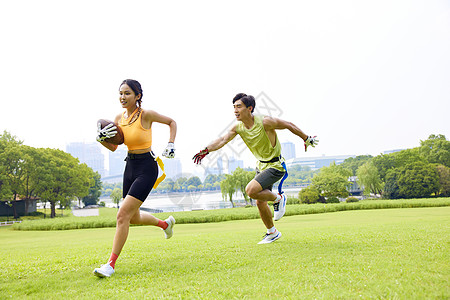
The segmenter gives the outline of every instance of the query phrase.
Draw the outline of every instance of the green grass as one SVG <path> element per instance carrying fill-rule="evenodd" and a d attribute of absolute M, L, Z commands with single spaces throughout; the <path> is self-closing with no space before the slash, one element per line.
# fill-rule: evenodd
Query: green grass
<path fill-rule="evenodd" d="M 88 298 L 136 299 L 140 298 L 197 299 L 325 299 L 448 299 L 450 295 L 449 283 L 450 267 L 449 263 L 450 207 L 347 211 L 323 214 L 288 216 L 275 224 L 284 235 L 279 241 L 266 245 L 256 245 L 265 229 L 260 220 L 242 220 L 218 223 L 198 224 L 176 224 L 174 237 L 166 241 L 158 228 L 144 226 L 131 228 L 128 241 L 116 265 L 116 274 L 107 279 L 99 279 L 91 274 L 92 270 L 105 262 L 109 256 L 114 232 L 113 228 L 60 231 L 15 231 L 8 228 L 0 228 L 0 298 L 23 298 L 28 295 L 31 299 Z"/>
<path fill-rule="evenodd" d="M 396 208 L 435 207 L 446 206 L 450 206 L 450 198 L 433 198 L 429 199 L 388 200 L 368 200 L 355 203 L 319 204 L 310 204 L 290 205 L 287 207 L 286 216 L 335 212 L 339 211 Z M 92 228 L 115 227 L 117 210 L 116 208 L 100 208 L 100 217 L 75 217 L 70 213 L 66 213 L 64 218 L 33 220 L 26 220 L 21 223 L 15 224 L 11 227 L 16 230 L 62 230 Z M 236 208 L 213 210 L 162 213 L 154 215 L 161 219 L 165 219 L 172 214 L 177 220 L 177 224 L 202 223 L 206 223 L 238 220 L 259 219 L 259 213 L 256 207 L 249 207 L 245 208 Z"/>

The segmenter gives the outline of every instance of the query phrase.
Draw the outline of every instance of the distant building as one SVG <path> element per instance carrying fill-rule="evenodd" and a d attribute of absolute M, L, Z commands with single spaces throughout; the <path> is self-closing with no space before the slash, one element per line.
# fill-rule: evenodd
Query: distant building
<path fill-rule="evenodd" d="M 327 156 L 315 157 L 295 158 L 287 160 L 286 159 L 286 164 L 288 168 L 295 165 L 307 166 L 311 168 L 311 170 L 317 170 L 323 167 L 327 167 L 328 166 L 334 162 L 338 165 L 344 162 L 345 159 L 352 157 L 353 158 L 357 156 L 353 155 L 341 155 L 339 156 Z"/>
<path fill-rule="evenodd" d="M 218 173 L 220 176 L 223 172 L 223 161 L 222 157 L 219 157 L 217 160 L 217 167 Z"/>
<path fill-rule="evenodd" d="M 14 215 L 14 210 L 15 210 L 18 216 L 23 216 L 37 211 L 37 201 L 41 199 L 34 197 L 30 199 L 21 199 L 18 195 L 15 202 L 11 201 L 0 201 L 0 216 L 9 216 L 13 217 Z M 11 206 L 9 205 L 7 204 L 11 204 Z"/>
<path fill-rule="evenodd" d="M 180 160 L 175 158 L 173 159 L 167 159 L 163 160 L 166 176 L 168 178 L 176 179 L 181 176 L 182 172 L 182 165 Z"/>
<path fill-rule="evenodd" d="M 125 167 L 125 163 L 126 165 L 125 159 L 127 155 L 127 148 L 122 146 L 119 146 L 114 152 L 110 151 L 109 154 L 109 173 L 108 171 L 109 176 L 114 176 L 121 175 L 122 177 Z"/>
<path fill-rule="evenodd" d="M 66 152 L 79 159 L 80 163 L 85 163 L 91 168 L 95 171 L 99 173 L 102 177 L 106 175 L 105 164 L 105 160 L 104 156 L 101 152 L 101 146 L 97 143 L 87 143 L 77 142 L 75 143 L 71 143 L 66 146 Z"/>
<path fill-rule="evenodd" d="M 287 160 L 297 157 L 296 156 L 295 144 L 291 142 L 283 142 L 285 143 L 281 143 L 282 151 L 282 156 Z"/>
<path fill-rule="evenodd" d="M 231 156 L 228 161 L 228 174 L 230 174 L 234 172 L 238 167 L 243 168 L 244 162 L 243 164 L 243 160 L 238 160 L 232 156 Z"/>
<path fill-rule="evenodd" d="M 389 154 L 402 151 L 406 149 L 395 149 L 393 150 L 389 150 L 382 152 L 385 154 Z"/>

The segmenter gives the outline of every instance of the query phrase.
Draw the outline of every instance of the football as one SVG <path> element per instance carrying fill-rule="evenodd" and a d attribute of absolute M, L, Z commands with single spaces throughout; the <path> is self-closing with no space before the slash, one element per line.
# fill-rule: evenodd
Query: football
<path fill-rule="evenodd" d="M 101 119 L 96 122 L 99 124 L 100 124 L 102 129 L 109 124 L 113 124 L 118 128 L 116 129 L 117 133 L 113 137 L 105 139 L 105 141 L 111 143 L 111 144 L 120 145 L 124 143 L 124 138 L 122 130 L 118 125 L 113 122 L 109 120 L 103 119 Z"/>

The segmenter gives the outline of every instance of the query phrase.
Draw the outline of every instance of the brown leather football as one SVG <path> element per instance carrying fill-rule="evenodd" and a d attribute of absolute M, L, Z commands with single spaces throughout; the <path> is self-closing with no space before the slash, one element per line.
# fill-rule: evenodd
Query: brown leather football
<path fill-rule="evenodd" d="M 105 139 L 105 141 L 111 143 L 111 144 L 120 145 L 124 143 L 124 138 L 123 133 L 121 129 L 118 125 L 113 122 L 109 120 L 104 119 L 100 119 L 96 122 L 99 123 L 100 123 L 102 129 L 109 124 L 113 124 L 117 127 L 116 131 L 117 131 L 116 135 L 110 138 Z"/>

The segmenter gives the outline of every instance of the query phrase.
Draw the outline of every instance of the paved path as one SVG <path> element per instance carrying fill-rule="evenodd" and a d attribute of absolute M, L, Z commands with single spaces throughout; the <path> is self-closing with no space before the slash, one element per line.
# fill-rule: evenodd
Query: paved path
<path fill-rule="evenodd" d="M 74 216 L 78 217 L 95 216 L 99 216 L 99 209 L 97 208 L 91 208 L 89 209 L 73 209 L 72 212 Z"/>

